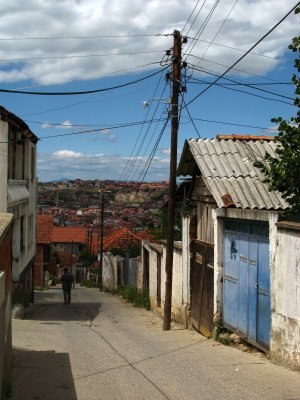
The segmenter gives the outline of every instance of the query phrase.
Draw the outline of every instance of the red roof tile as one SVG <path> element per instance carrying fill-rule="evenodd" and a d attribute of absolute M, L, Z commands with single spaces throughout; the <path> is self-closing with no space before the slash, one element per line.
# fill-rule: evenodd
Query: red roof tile
<path fill-rule="evenodd" d="M 48 215 L 44 215 L 40 214 L 42 215 L 37 215 L 36 222 L 36 243 L 41 244 L 48 244 L 52 242 L 52 235 L 53 221 L 53 217 Z"/>
<path fill-rule="evenodd" d="M 218 134 L 217 137 L 218 140 L 237 140 L 248 141 L 252 140 L 263 141 L 273 141 L 275 137 L 271 136 L 267 136 L 263 135 L 264 136 L 248 135 L 230 134 L 224 135 Z"/>
<path fill-rule="evenodd" d="M 119 229 L 114 232 L 110 235 L 104 238 L 103 244 L 103 248 L 106 252 L 107 251 L 114 248 L 125 248 L 133 244 L 138 243 L 141 239 L 135 234 L 128 229 L 129 228 L 124 227 L 124 228 Z"/>
<path fill-rule="evenodd" d="M 53 227 L 52 236 L 52 242 L 55 243 L 72 243 L 70 242 L 79 243 L 87 243 L 87 229 L 84 227 Z"/>

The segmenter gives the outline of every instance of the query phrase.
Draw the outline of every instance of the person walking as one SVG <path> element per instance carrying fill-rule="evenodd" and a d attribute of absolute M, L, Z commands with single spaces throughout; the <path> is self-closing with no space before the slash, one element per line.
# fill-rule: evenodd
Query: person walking
<path fill-rule="evenodd" d="M 61 278 L 60 279 L 61 284 L 62 282 L 62 286 L 64 298 L 64 304 L 70 304 L 71 302 L 71 295 L 72 285 L 74 282 L 74 278 L 72 273 L 68 271 L 68 268 L 64 268 L 64 272 Z"/>

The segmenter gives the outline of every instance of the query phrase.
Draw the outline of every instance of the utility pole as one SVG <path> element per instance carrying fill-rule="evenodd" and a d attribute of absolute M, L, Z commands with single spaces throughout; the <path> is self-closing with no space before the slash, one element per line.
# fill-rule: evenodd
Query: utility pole
<path fill-rule="evenodd" d="M 100 227 L 99 232 L 100 230 L 100 243 L 99 250 L 100 260 L 99 271 L 99 290 L 102 291 L 102 283 L 103 263 L 103 236 L 104 228 L 103 230 L 104 210 L 104 191 L 102 188 L 99 192 L 100 206 L 100 213 L 99 217 Z"/>
<path fill-rule="evenodd" d="M 176 188 L 177 149 L 177 142 L 179 121 L 178 114 L 178 101 L 180 89 L 181 67 L 181 33 L 175 29 L 173 35 L 174 41 L 172 59 L 172 92 L 171 115 L 171 139 L 170 162 L 169 194 L 168 203 L 168 235 L 167 240 L 166 263 L 165 303 L 164 308 L 164 313 L 163 330 L 170 330 L 171 326 L 172 287 L 173 259 L 174 237 L 175 204 Z"/>

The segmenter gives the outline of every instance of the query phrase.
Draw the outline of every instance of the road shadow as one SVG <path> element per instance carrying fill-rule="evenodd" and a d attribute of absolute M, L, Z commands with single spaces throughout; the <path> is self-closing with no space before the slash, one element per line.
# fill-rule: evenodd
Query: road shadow
<path fill-rule="evenodd" d="M 31 305 L 25 309 L 25 320 L 32 320 L 41 321 L 41 323 L 55 324 L 59 324 L 59 322 L 68 321 L 92 321 L 98 316 L 101 311 L 101 303 L 80 303 L 74 302 L 68 305 L 66 305 L 60 302 L 39 302 Z"/>
<path fill-rule="evenodd" d="M 77 400 L 76 394 L 69 356 L 67 353 L 57 353 L 54 351 L 31 351 L 13 347 L 12 383 L 12 387 L 11 400 L 71 400 Z"/>
<path fill-rule="evenodd" d="M 72 300 L 71 304 L 63 304 L 63 296 L 61 288 L 55 288 L 45 291 L 35 291 L 35 303 L 29 305 L 25 310 L 25 320 L 35 320 L 45 324 L 58 324 L 62 321 L 92 321 L 100 314 L 102 303 L 100 302 L 88 302 L 76 301 L 75 288 L 72 294 Z"/>

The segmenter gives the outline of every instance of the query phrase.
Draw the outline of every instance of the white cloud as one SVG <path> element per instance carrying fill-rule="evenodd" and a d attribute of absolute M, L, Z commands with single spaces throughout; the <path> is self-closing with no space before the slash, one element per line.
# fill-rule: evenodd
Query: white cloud
<path fill-rule="evenodd" d="M 44 122 L 41 126 L 42 129 L 48 129 L 52 127 L 48 122 Z"/>
<path fill-rule="evenodd" d="M 81 153 L 75 152 L 71 150 L 61 150 L 54 152 L 52 155 L 56 158 L 67 159 L 71 159 L 83 157 L 83 154 Z"/>
<path fill-rule="evenodd" d="M 170 148 L 167 149 L 161 149 L 161 153 L 164 154 L 170 155 L 170 151 L 171 153 Z"/>
<path fill-rule="evenodd" d="M 89 134 L 93 135 L 86 140 L 89 142 L 99 142 L 97 141 L 104 142 L 109 142 L 114 143 L 117 141 L 117 137 L 112 130 L 108 129 L 104 129 L 104 130 L 89 133 Z"/>
<path fill-rule="evenodd" d="M 72 128 L 72 124 L 70 120 L 66 120 L 59 125 L 55 125 L 51 124 L 46 121 L 41 125 L 41 128 L 44 129 L 56 128 L 57 129 L 70 129 Z"/>
<path fill-rule="evenodd" d="M 164 50 L 172 45 L 172 38 L 161 36 L 156 37 L 144 36 L 137 37 L 80 39 L 80 37 L 103 35 L 136 35 L 166 33 L 172 33 L 174 29 L 182 29 L 195 4 L 195 0 L 154 0 L 150 1 L 138 0 L 89 0 L 81 1 L 67 0 L 56 2 L 37 0 L 14 0 L 12 5 L 5 1 L 0 4 L 1 26 L 0 39 L 13 38 L 77 37 L 73 39 L 48 40 L 44 39 L 28 40 L 1 40 L 0 60 L 21 60 L 1 63 L 0 74 L 0 82 L 11 83 L 31 80 L 35 83 L 44 84 L 67 81 L 78 78 L 83 79 L 89 76 L 100 77 L 106 76 L 116 70 L 135 67 L 149 62 L 160 61 Z M 247 50 L 275 24 L 295 3 L 291 0 L 274 0 L 270 1 L 260 0 L 240 0 L 237 4 L 215 40 L 219 44 L 243 50 Z M 291 38 L 299 32 L 295 17 L 291 16 L 283 23 L 255 49 L 255 53 L 278 58 L 286 51 Z M 191 52 L 194 56 L 202 57 L 208 45 L 218 31 L 222 22 L 234 3 L 234 0 L 220 3 L 200 38 Z M 216 62 L 229 65 L 241 55 L 240 51 L 212 44 L 204 57 L 210 61 L 209 68 L 219 69 L 210 62 Z M 278 60 L 251 55 L 246 57 L 241 67 L 253 73 L 265 73 L 278 64 Z M 208 0 L 204 4 L 199 17 L 187 35 L 191 38 L 197 36 L 197 31 L 215 2 Z M 161 50 L 162 53 L 96 57 L 90 55 L 113 53 L 130 53 Z M 199 60 L 190 57 L 189 62 L 197 64 Z M 190 38 L 185 50 L 192 44 Z M 207 66 L 207 62 L 201 61 L 201 66 Z"/>
<path fill-rule="evenodd" d="M 70 129 L 72 128 L 72 124 L 71 121 L 67 120 L 63 122 L 62 121 L 61 125 L 57 125 L 56 128 L 59 129 Z"/>
<path fill-rule="evenodd" d="M 120 179 L 125 168 L 128 167 L 128 157 L 123 157 L 111 154 L 95 154 L 81 153 L 70 150 L 60 150 L 52 153 L 39 153 L 37 163 L 38 176 L 40 181 L 50 181 L 62 177 L 67 177 L 73 179 L 79 177 L 83 179 L 102 179 L 104 175 L 106 179 Z M 169 162 L 167 158 L 154 157 L 149 170 L 145 178 L 146 181 L 168 179 L 168 168 Z M 134 178 L 136 180 L 139 176 L 141 171 L 139 171 Z M 142 162 L 141 166 L 145 165 Z"/>

